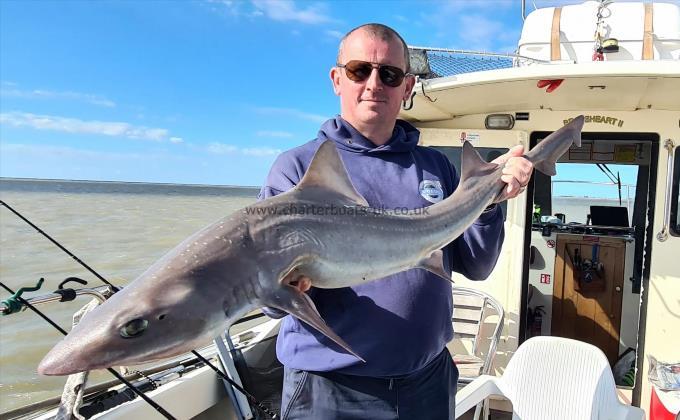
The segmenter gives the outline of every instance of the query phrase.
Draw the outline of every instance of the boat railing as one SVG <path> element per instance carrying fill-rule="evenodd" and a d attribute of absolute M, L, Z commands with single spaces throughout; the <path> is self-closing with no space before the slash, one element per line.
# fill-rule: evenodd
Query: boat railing
<path fill-rule="evenodd" d="M 554 193 L 556 190 L 556 184 L 565 184 L 563 185 L 574 184 L 588 185 L 595 186 L 614 187 L 618 188 L 619 184 L 611 182 L 579 181 L 578 180 L 551 180 L 553 195 L 555 197 L 574 197 L 600 199 L 617 199 L 611 196 L 591 195 L 580 195 L 576 196 L 572 195 L 559 195 Z M 622 206 L 624 201 L 629 210 L 635 196 L 636 185 L 632 184 L 622 184 L 620 185 L 622 190 L 625 189 L 625 194 L 621 195 Z"/>
<path fill-rule="evenodd" d="M 417 75 L 422 79 L 427 79 L 450 76 L 459 74 L 526 66 L 542 64 L 555 64 L 551 61 L 532 58 L 513 53 L 503 53 L 430 47 L 416 46 L 409 46 L 410 56 L 411 72 Z"/>
<path fill-rule="evenodd" d="M 102 303 L 115 293 L 110 285 L 98 286 L 100 287 L 72 289 L 59 289 L 53 293 L 49 293 L 29 298 L 24 298 L 26 302 L 31 305 L 41 305 L 49 303 L 69 301 L 81 296 L 90 296 Z M 19 301 L 17 306 L 11 304 L 10 300 L 0 301 L 0 314 L 4 315 L 8 315 L 12 313 L 26 310 L 28 306 Z M 69 291 L 70 295 L 61 292 Z"/>

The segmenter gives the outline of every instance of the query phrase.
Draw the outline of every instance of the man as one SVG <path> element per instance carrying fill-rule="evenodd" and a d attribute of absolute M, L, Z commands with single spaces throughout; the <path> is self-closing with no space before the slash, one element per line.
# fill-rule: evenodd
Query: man
<path fill-rule="evenodd" d="M 327 324 L 365 359 L 366 364 L 336 346 L 332 347 L 311 327 L 291 316 L 284 318 L 277 344 L 277 355 L 285 367 L 281 413 L 282 419 L 453 419 L 458 372 L 445 346 L 453 337 L 451 322 L 452 305 L 451 284 L 423 269 L 413 269 L 355 287 L 337 289 L 309 289 L 309 282 L 301 281 L 296 286 L 302 291 L 307 291 Z M 419 133 L 412 125 L 396 118 L 402 102 L 409 97 L 415 81 L 408 73 L 408 50 L 402 38 L 391 28 L 378 24 L 367 24 L 350 31 L 341 41 L 336 66 L 329 71 L 334 90 L 341 103 L 341 114 L 323 124 L 316 140 L 282 154 L 275 162 L 260 194 L 261 200 L 289 190 L 301 180 L 315 152 L 324 140 L 334 141 L 353 184 L 372 208 L 422 208 L 450 195 L 457 186 L 458 176 L 446 157 L 435 150 L 417 146 Z M 457 271 L 472 279 L 486 279 L 495 265 L 504 236 L 502 211 L 492 204 L 466 232 L 444 249 L 444 269 Z M 494 161 L 505 165 L 503 180 L 509 184 L 506 191 L 510 199 L 518 194 L 531 175 L 531 163 L 522 157 L 521 145 Z M 278 317 L 286 314 L 265 307 L 265 313 Z"/>

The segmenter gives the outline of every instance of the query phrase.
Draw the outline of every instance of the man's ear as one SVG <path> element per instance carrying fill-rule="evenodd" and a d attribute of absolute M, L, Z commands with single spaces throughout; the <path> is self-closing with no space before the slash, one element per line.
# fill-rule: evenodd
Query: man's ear
<path fill-rule="evenodd" d="M 336 95 L 340 97 L 340 76 L 341 78 L 340 68 L 334 66 L 334 67 L 331 68 L 329 76 L 333 84 L 333 88 Z"/>
<path fill-rule="evenodd" d="M 416 78 L 416 77 L 411 75 L 411 76 L 406 77 L 405 82 L 405 90 L 403 98 L 404 101 L 408 101 L 410 99 L 413 88 L 415 84 Z"/>

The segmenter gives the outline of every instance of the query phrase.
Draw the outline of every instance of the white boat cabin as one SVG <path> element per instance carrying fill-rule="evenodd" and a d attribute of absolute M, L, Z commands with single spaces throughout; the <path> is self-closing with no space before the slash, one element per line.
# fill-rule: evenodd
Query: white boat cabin
<path fill-rule="evenodd" d="M 494 365 L 499 375 L 520 344 L 533 335 L 552 335 L 577 339 L 596 345 L 605 353 L 614 371 L 622 400 L 649 410 L 651 395 L 647 356 L 673 363 L 680 360 L 680 317 L 680 271 L 674 262 L 680 255 L 680 219 L 678 215 L 678 192 L 680 129 L 680 5 L 668 3 L 618 3 L 589 1 L 581 4 L 535 10 L 526 17 L 516 56 L 417 47 L 412 51 L 420 78 L 413 97 L 400 116 L 422 130 L 421 144 L 441 149 L 459 169 L 461 142 L 470 141 L 489 161 L 518 143 L 528 149 L 579 114 L 586 115 L 581 148 L 574 146 L 559 160 L 555 179 L 536 172 L 525 193 L 504 205 L 506 237 L 500 260 L 488 281 L 473 282 L 457 275 L 456 284 L 482 290 L 495 297 L 505 308 L 506 321 Z M 625 173 L 629 180 L 623 183 L 617 173 Z"/>

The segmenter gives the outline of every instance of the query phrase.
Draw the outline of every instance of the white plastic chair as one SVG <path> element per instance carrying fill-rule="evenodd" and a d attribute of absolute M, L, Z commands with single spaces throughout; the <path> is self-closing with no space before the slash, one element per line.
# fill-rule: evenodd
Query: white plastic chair
<path fill-rule="evenodd" d="M 456 419 L 484 399 L 492 395 L 501 395 L 509 400 L 513 407 L 513 420 L 581 420 L 585 419 L 606 420 L 644 420 L 644 411 L 639 408 L 625 405 L 618 401 L 614 379 L 607 359 L 600 349 L 584 342 L 558 337 L 534 337 L 522 344 L 509 362 L 505 371 L 501 377 L 482 375 L 457 393 L 456 400 Z"/>

